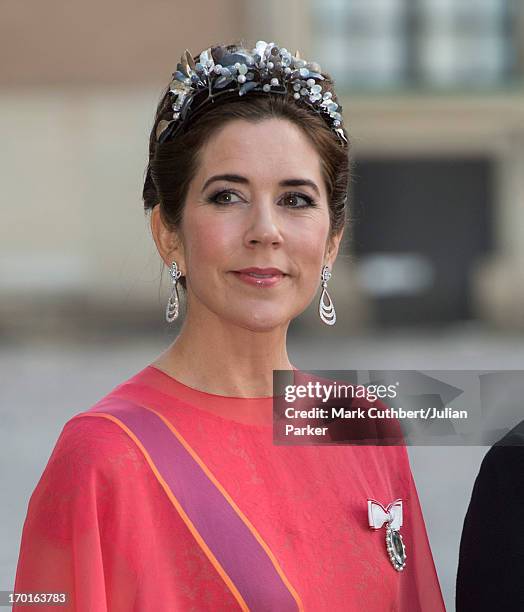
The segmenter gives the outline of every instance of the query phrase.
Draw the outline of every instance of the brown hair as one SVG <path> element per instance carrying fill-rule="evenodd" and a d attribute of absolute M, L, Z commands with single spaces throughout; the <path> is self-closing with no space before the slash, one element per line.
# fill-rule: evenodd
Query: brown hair
<path fill-rule="evenodd" d="M 322 173 L 328 195 L 330 222 L 330 237 L 342 230 L 348 221 L 347 208 L 347 195 L 350 179 L 349 145 L 340 141 L 334 131 L 322 117 L 300 100 L 295 100 L 291 94 L 274 94 L 259 92 L 250 92 L 243 96 L 220 96 L 197 112 L 199 120 L 192 122 L 196 115 L 189 114 L 180 130 L 173 139 L 158 144 L 156 136 L 157 125 L 161 119 L 171 120 L 173 113 L 168 85 L 162 94 L 157 110 L 149 141 L 149 158 L 143 190 L 144 209 L 146 213 L 159 204 L 161 217 L 168 228 L 178 229 L 181 225 L 185 202 L 191 180 L 198 170 L 199 153 L 213 134 L 228 121 L 240 119 L 256 123 L 269 118 L 284 118 L 298 126 L 314 145 L 320 156 Z M 333 81 L 329 74 L 323 72 L 322 91 L 331 91 L 333 101 L 337 102 Z M 245 48 L 242 44 L 235 43 L 226 46 L 229 52 Z M 179 284 L 186 288 L 185 277 L 180 277 Z M 195 56 L 195 61 L 199 61 L 199 56 Z"/>

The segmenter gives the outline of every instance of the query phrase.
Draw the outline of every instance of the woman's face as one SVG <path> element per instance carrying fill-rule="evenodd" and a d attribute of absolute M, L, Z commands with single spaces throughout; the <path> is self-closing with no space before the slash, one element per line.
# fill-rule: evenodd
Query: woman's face
<path fill-rule="evenodd" d="M 254 331 L 268 331 L 279 326 L 285 326 L 308 306 L 319 288 L 321 268 L 324 263 L 332 267 L 341 235 L 335 238 L 332 251 L 328 253 L 327 242 L 330 225 L 327 195 L 321 174 L 320 158 L 314 147 L 300 129 L 290 122 L 282 119 L 268 119 L 256 124 L 242 120 L 230 121 L 209 140 L 201 152 L 199 168 L 190 185 L 184 209 L 181 232 L 181 247 L 173 256 L 186 276 L 188 295 L 188 311 L 195 315 L 212 313 L 221 319 Z M 270 279 L 258 279 L 238 271 L 253 268 L 277 268 L 282 273 Z"/>

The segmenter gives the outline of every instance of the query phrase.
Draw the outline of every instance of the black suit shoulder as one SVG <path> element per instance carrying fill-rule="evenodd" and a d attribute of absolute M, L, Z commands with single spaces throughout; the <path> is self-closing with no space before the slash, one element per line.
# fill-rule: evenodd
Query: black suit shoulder
<path fill-rule="evenodd" d="M 456 592 L 456 612 L 487 610 L 524 610 L 524 526 L 520 510 L 524 504 L 524 420 L 488 450 L 484 458 L 474 485 L 470 502 L 465 518 L 460 547 Z"/>
<path fill-rule="evenodd" d="M 519 423 L 494 445 L 495 447 L 502 446 L 520 446 L 524 445 L 524 420 Z"/>

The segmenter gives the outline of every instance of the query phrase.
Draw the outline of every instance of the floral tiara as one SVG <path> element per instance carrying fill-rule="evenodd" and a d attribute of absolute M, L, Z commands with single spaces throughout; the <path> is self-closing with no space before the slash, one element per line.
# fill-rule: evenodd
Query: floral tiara
<path fill-rule="evenodd" d="M 161 119 L 156 129 L 156 140 L 161 143 L 173 137 L 189 115 L 189 111 L 194 100 L 200 92 L 207 92 L 202 102 L 191 110 L 192 115 L 207 102 L 222 94 L 238 91 L 238 95 L 242 96 L 251 91 L 259 91 L 283 94 L 292 93 L 294 99 L 303 101 L 324 118 L 337 135 L 340 140 L 347 144 L 347 139 L 342 128 L 342 107 L 335 102 L 330 91 L 323 92 L 321 82 L 325 80 L 318 63 L 302 59 L 298 51 L 294 56 L 284 48 L 280 48 L 273 42 L 258 41 L 251 52 L 245 49 L 230 51 L 223 45 L 207 49 L 201 53 L 197 63 L 187 48 L 182 55 L 169 88 L 169 93 L 172 97 L 173 118 L 169 120 Z"/>

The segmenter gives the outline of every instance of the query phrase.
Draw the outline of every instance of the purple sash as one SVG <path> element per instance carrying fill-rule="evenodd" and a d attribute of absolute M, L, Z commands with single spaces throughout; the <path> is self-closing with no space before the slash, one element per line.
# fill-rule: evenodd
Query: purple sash
<path fill-rule="evenodd" d="M 255 611 L 282 612 L 304 610 L 300 598 L 287 579 L 271 551 L 241 511 L 235 508 L 225 496 L 219 484 L 213 481 L 188 449 L 187 444 L 173 426 L 157 412 L 125 400 L 112 397 L 100 402 L 87 414 L 105 416 L 123 428 L 139 445 L 155 475 L 210 560 L 232 591 L 242 609 Z"/>

